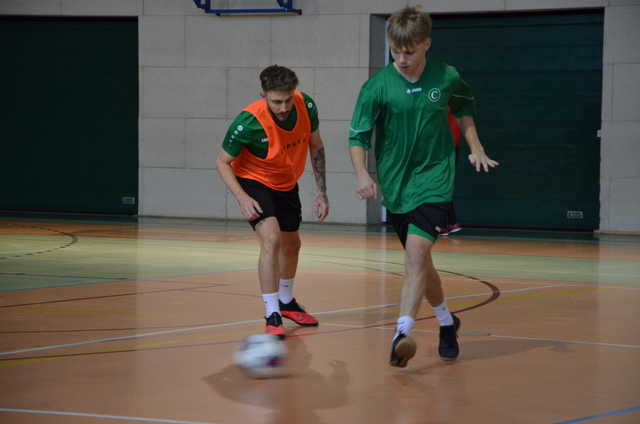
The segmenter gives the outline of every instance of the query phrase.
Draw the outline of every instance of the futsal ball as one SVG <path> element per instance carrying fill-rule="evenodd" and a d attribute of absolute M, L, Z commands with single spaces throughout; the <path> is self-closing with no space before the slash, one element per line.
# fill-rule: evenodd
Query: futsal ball
<path fill-rule="evenodd" d="M 270 378 L 283 376 L 285 373 L 285 366 L 287 351 L 285 344 L 277 336 L 265 334 L 257 334 L 246 337 L 238 346 L 235 353 L 235 363 L 251 377 L 256 378 Z"/>

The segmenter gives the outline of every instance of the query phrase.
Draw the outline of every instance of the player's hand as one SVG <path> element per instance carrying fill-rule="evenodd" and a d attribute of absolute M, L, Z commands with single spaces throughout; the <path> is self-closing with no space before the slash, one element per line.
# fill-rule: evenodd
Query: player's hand
<path fill-rule="evenodd" d="M 468 157 L 469 161 L 474 168 L 475 166 L 476 172 L 480 172 L 482 168 L 485 172 L 489 172 L 489 169 L 498 166 L 499 162 L 493 160 L 488 157 L 484 151 L 478 152 L 472 152 Z"/>
<path fill-rule="evenodd" d="M 246 220 L 251 221 L 257 219 L 263 212 L 258 202 L 254 199 L 247 195 L 238 199 L 239 204 L 241 213 Z"/>
<path fill-rule="evenodd" d="M 361 200 L 373 197 L 373 198 L 377 198 L 378 194 L 378 190 L 377 185 L 367 172 L 363 172 L 357 176 L 357 186 L 356 193 Z"/>
<path fill-rule="evenodd" d="M 329 206 L 329 202 L 326 193 L 317 193 L 314 203 L 314 213 L 316 218 L 321 222 L 328 216 L 330 207 Z"/>

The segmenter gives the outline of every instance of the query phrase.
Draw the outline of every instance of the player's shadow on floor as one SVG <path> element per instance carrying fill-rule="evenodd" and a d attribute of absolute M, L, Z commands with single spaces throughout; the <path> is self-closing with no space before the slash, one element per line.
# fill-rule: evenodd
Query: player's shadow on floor
<path fill-rule="evenodd" d="M 249 378 L 236 365 L 229 365 L 217 373 L 208 376 L 203 379 L 215 393 L 223 397 L 236 402 L 270 409 L 266 423 L 280 424 L 289 423 L 324 424 L 315 411 L 340 407 L 348 402 L 346 389 L 350 380 L 344 361 L 331 361 L 332 372 L 326 376 L 310 368 L 311 356 L 304 343 L 304 337 L 298 337 L 289 332 L 286 342 L 288 350 L 288 376 L 282 378 L 258 380 Z"/>
<path fill-rule="evenodd" d="M 464 341 L 463 337 L 460 342 L 461 350 L 460 357 L 454 361 L 443 361 L 438 358 L 437 350 L 437 346 L 429 346 L 427 351 L 418 351 L 417 355 L 422 354 L 434 359 L 427 365 L 415 368 L 409 371 L 416 373 L 421 373 L 462 362 L 475 361 L 479 361 L 516 355 L 538 349 L 548 349 L 559 354 L 571 352 L 571 343 L 556 341 L 532 340 L 498 339 L 488 337 L 485 340 Z"/>

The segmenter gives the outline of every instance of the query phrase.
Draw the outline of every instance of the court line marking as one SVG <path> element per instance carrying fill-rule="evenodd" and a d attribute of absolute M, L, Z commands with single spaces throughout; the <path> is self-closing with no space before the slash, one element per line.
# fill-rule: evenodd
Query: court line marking
<path fill-rule="evenodd" d="M 179 420 L 161 419 L 138 417 L 121 416 L 101 414 L 57 411 L 43 410 L 20 409 L 6 408 L 0 408 L 0 412 L 26 413 L 31 414 L 57 415 L 66 416 L 75 416 L 97 418 L 134 421 L 163 423 L 176 424 L 219 424 L 221 423 L 202 422 Z"/>
<path fill-rule="evenodd" d="M 142 337 L 160 334 L 168 334 L 189 331 L 194 331 L 199 329 L 239 325 L 252 322 L 259 322 L 262 320 L 245 321 L 217 324 L 180 329 L 166 330 L 138 335 L 124 336 L 116 338 L 92 340 L 81 342 L 77 342 L 72 345 L 95 343 L 105 341 L 112 341 Z M 522 337 L 518 339 L 528 340 L 549 341 L 565 343 L 570 343 L 607 346 L 612 347 L 626 347 L 635 348 L 640 347 L 633 345 L 611 344 L 595 342 L 573 341 L 546 339 L 538 339 Z M 338 310 L 322 312 L 317 314 L 329 314 L 339 312 L 362 310 L 378 309 L 393 306 L 397 306 L 397 304 L 388 304 L 384 305 L 374 305 L 366 307 L 349 308 Z M 559 287 L 555 283 L 554 285 L 540 286 L 518 289 L 509 290 L 504 292 L 518 292 L 527 291 L 552 287 Z M 61 345 L 57 346 L 48 346 L 29 349 L 26 351 L 43 350 L 70 346 L 68 345 Z M 487 294 L 469 294 L 471 295 L 452 296 L 451 299 L 456 298 L 464 298 L 482 296 Z M 0 354 L 19 353 L 23 352 L 14 351 L 12 352 L 2 352 Z M 366 328 L 369 326 L 353 326 L 351 328 Z M 505 336 L 493 336 L 497 337 L 512 338 L 517 339 L 517 337 Z"/>
<path fill-rule="evenodd" d="M 218 328 L 227 326 L 240 325 L 248 323 L 261 322 L 261 320 L 249 320 L 242 321 L 202 326 L 189 327 L 181 329 L 164 330 L 160 331 L 135 335 L 117 337 L 113 338 L 93 339 L 69 344 L 46 346 L 7 352 L 0 352 L 0 355 L 7 355 L 15 353 L 22 353 L 66 347 L 88 344 L 115 341 L 167 334 L 173 334 L 182 332 L 195 331 L 202 329 Z M 347 308 L 338 310 L 321 312 L 316 314 L 330 314 L 342 312 L 357 311 L 385 308 L 391 306 L 397 306 L 397 304 L 387 304 L 383 305 L 373 305 L 365 307 Z M 570 341 L 547 339 L 534 339 L 528 338 L 531 340 L 563 342 L 568 343 L 577 343 L 615 347 L 628 347 L 635 348 L 638 346 L 632 345 L 612 344 L 593 342 Z M 559 287 L 555 283 L 554 285 L 538 286 L 526 288 L 507 290 L 503 292 L 519 292 L 537 290 L 552 287 Z M 474 294 L 455 296 L 450 297 L 450 299 L 475 297 L 487 295 L 486 294 Z M 357 325 L 352 328 L 358 328 Z"/>
<path fill-rule="evenodd" d="M 72 233 L 37 226 L 31 225 L 8 223 L 8 226 L 12 226 L 24 227 L 32 229 L 35 228 L 39 230 L 44 230 L 54 234 L 58 236 L 62 235 L 70 238 L 71 240 L 61 245 L 45 250 L 22 253 L 15 255 L 4 256 L 0 256 L 0 260 L 11 259 L 15 258 L 20 259 L 24 257 L 30 256 L 34 256 L 52 252 L 70 247 L 79 241 L 78 237 Z M 51 236 L 51 234 L 45 234 L 45 236 Z"/>
<path fill-rule="evenodd" d="M 258 319 L 206 325 L 182 328 L 178 329 L 162 330 L 153 332 L 106 338 L 91 339 L 72 343 L 44 346 L 0 352 L 0 356 L 63 348 L 92 344 L 135 339 L 138 338 L 195 331 L 209 329 L 260 322 L 263 320 Z M 314 313 L 314 315 L 323 315 L 346 312 L 350 312 L 377 309 L 381 309 L 394 306 L 398 306 L 398 303 L 390 303 L 392 304 L 374 305 L 361 307 L 337 309 L 337 310 Z M 546 285 L 517 289 L 513 289 L 513 292 L 518 292 L 536 290 L 552 287 L 559 287 L 556 285 Z M 447 299 L 455 299 L 476 297 L 487 296 L 488 293 L 481 293 L 447 297 Z M 504 293 L 512 292 L 509 289 L 501 292 Z"/>
<path fill-rule="evenodd" d="M 491 334 L 489 337 L 521 340 L 534 341 L 557 342 L 561 343 L 574 344 L 593 345 L 611 347 L 620 347 L 627 348 L 640 349 L 640 345 L 618 344 L 613 343 L 595 342 L 575 340 L 569 340 L 546 338 L 537 338 L 521 336 L 504 336 Z"/>
<path fill-rule="evenodd" d="M 37 287 L 30 287 L 7 290 L 0 290 L 0 293 L 5 292 L 14 292 L 60 288 L 64 288 L 81 287 L 102 284 L 116 284 L 137 283 L 141 282 L 146 283 L 174 283 L 178 284 L 191 283 L 189 282 L 182 282 L 166 281 L 173 279 L 181 279 L 203 277 L 207 277 L 227 273 L 233 273 L 251 271 L 255 271 L 255 268 L 245 268 L 247 269 L 237 268 L 239 269 L 215 271 L 204 273 L 180 275 L 175 276 L 161 277 L 136 278 L 120 277 L 114 277 L 110 280 L 90 282 L 82 282 L 66 284 Z M 4 305 L 1 307 L 9 307 L 12 305 Z M 197 284 L 196 281 L 190 284 Z"/>
<path fill-rule="evenodd" d="M 587 421 L 600 418 L 623 414 L 633 412 L 640 411 L 640 406 L 639 406 L 618 410 L 613 411 L 580 418 L 554 423 L 555 424 L 570 424 Z"/>
<path fill-rule="evenodd" d="M 191 327 L 179 329 L 164 330 L 146 333 L 142 333 L 138 334 L 108 338 L 93 339 L 65 344 L 43 346 L 32 348 L 16 350 L 12 351 L 0 352 L 0 355 L 9 355 L 13 354 L 47 350 L 53 349 L 70 347 L 89 344 L 110 342 L 115 341 L 119 341 L 159 335 L 172 334 L 186 332 L 237 325 L 259 322 L 263 320 L 247 320 L 245 321 L 240 321 Z"/>
<path fill-rule="evenodd" d="M 511 336 L 501 336 L 488 333 L 482 336 L 466 335 L 464 333 L 460 336 L 467 337 L 486 337 L 503 338 L 539 342 L 548 342 L 570 344 L 577 344 L 592 345 L 610 347 L 635 348 L 640 349 L 640 345 L 630 345 L 583 341 L 541 338 Z M 137 345 L 101 350 L 92 353 L 103 353 L 124 352 L 136 350 L 147 350 L 144 348 L 154 347 L 185 342 L 187 340 L 173 340 L 159 343 L 144 345 Z M 395 327 L 382 325 L 376 326 L 348 324 L 330 323 L 324 322 L 323 326 L 353 329 L 355 330 L 362 329 L 371 329 L 387 331 L 395 331 Z M 17 359 L 12 361 L 0 363 L 0 367 L 11 366 L 26 364 L 57 359 L 63 359 L 67 356 L 53 356 L 52 357 L 25 359 Z M 413 329 L 417 333 L 425 333 L 434 334 L 437 330 Z M 196 340 L 210 339 L 220 337 L 220 334 L 215 336 L 197 337 Z M 326 334 L 326 332 L 321 332 L 313 335 L 317 335 Z"/>
<path fill-rule="evenodd" d="M 93 339 L 65 344 L 43 346 L 11 351 L 0 352 L 0 355 L 7 355 L 62 348 L 98 343 L 127 340 L 146 337 L 194 331 L 246 324 L 259 322 L 263 322 L 262 318 L 257 320 L 248 320 L 206 325 L 190 327 L 178 329 L 162 330 L 153 332 L 136 334 L 109 338 L 105 338 Z M 364 307 L 351 308 L 315 313 L 317 315 L 363 310 L 382 308 L 393 306 L 397 306 L 399 304 L 386 304 L 384 305 L 375 305 Z"/>
<path fill-rule="evenodd" d="M 463 331 L 462 337 L 486 337 L 510 339 L 518 340 L 551 342 L 571 344 L 575 344 L 592 345 L 610 347 L 620 347 L 625 348 L 640 349 L 640 345 L 619 344 L 599 342 L 595 342 L 575 340 L 554 339 L 548 338 L 539 338 L 520 336 L 512 336 L 489 334 L 486 336 L 465 336 Z M 379 326 L 373 327 L 344 324 L 330 323 L 323 323 L 323 326 L 334 326 L 348 328 L 371 328 L 380 330 L 391 331 L 391 330 L 395 331 L 395 327 L 383 326 Z M 411 331 L 421 333 L 427 333 L 432 334 L 437 332 L 435 330 L 414 329 Z"/>

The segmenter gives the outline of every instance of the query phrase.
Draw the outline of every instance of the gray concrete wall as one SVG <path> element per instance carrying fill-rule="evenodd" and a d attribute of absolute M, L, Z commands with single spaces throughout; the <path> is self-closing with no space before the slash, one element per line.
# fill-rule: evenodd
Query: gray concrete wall
<path fill-rule="evenodd" d="M 352 109 L 359 89 L 379 57 L 372 49 L 371 29 L 379 24 L 371 14 L 386 14 L 406 4 L 406 0 L 296 0 L 293 5 L 303 9 L 303 16 L 221 17 L 206 15 L 189 0 L 1 0 L 0 14 L 65 16 L 138 16 L 140 52 L 140 215 L 228 218 L 240 218 L 236 202 L 227 192 L 214 169 L 214 159 L 227 127 L 243 106 L 257 98 L 259 91 L 257 75 L 264 66 L 274 63 L 292 67 L 299 75 L 302 90 L 314 97 L 319 107 L 321 130 L 327 149 L 328 186 L 332 210 L 329 221 L 345 223 L 364 223 L 378 220 L 377 205 L 358 201 L 353 194 L 355 183 L 346 151 L 346 137 Z M 601 231 L 640 232 L 640 106 L 640 0 L 434 0 L 420 3 L 430 12 L 483 12 L 545 10 L 605 7 L 605 25 L 601 185 Z M 314 188 L 313 179 L 309 166 L 301 181 L 305 220 L 310 220 Z M 273 7 L 276 0 L 236 0 L 233 7 Z"/>
<path fill-rule="evenodd" d="M 640 0 L 611 0 L 610 5 L 605 11 L 604 65 L 603 70 L 603 96 L 601 154 L 601 188 L 600 192 L 601 214 L 600 231 L 640 232 L 640 33 Z"/>

